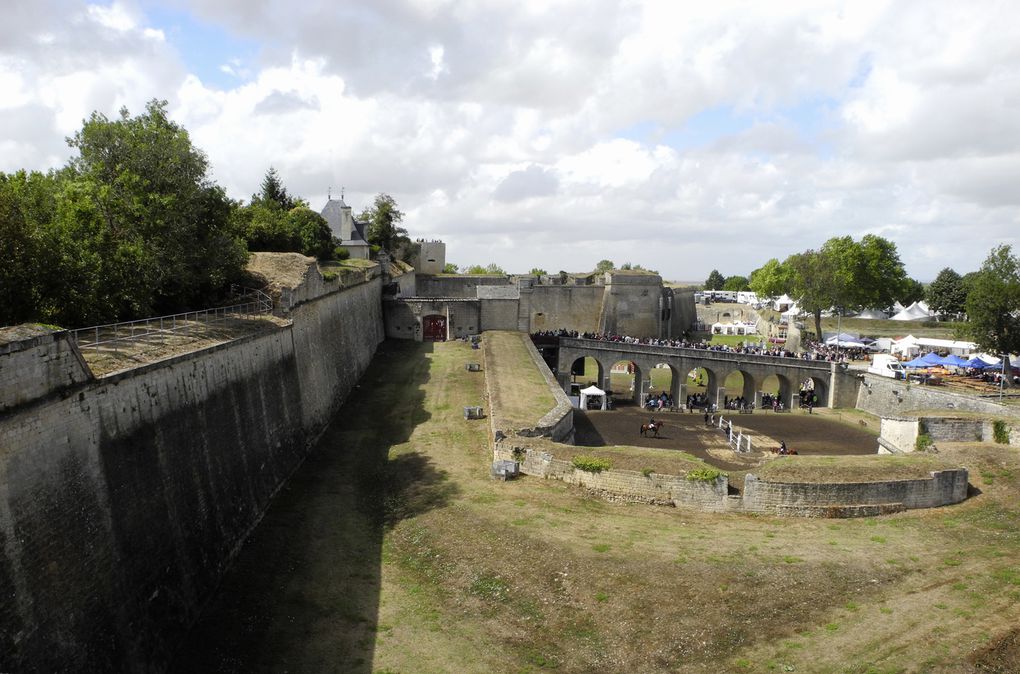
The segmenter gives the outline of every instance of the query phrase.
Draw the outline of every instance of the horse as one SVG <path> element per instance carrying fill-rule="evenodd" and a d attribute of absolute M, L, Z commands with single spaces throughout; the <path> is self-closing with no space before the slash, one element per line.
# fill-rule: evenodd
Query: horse
<path fill-rule="evenodd" d="M 645 436 L 650 433 L 657 438 L 659 437 L 659 430 L 665 425 L 661 422 L 657 422 L 657 423 L 653 425 L 649 424 L 642 424 L 640 428 L 640 435 Z"/>

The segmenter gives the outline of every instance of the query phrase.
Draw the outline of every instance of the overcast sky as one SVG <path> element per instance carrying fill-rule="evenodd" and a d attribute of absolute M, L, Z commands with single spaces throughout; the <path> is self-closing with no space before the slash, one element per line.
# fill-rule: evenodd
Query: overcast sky
<path fill-rule="evenodd" d="M 410 236 L 445 239 L 448 260 L 460 265 L 496 263 L 512 272 L 590 270 L 600 258 L 640 264 L 674 280 L 704 280 L 714 267 L 725 275 L 746 274 L 769 259 L 820 246 L 830 236 L 875 233 L 895 241 L 910 275 L 927 282 L 947 265 L 962 273 L 976 269 L 995 244 L 1020 244 L 1020 4 L 1005 2 L 817 2 L 654 2 L 599 0 L 363 0 L 185 0 L 96 3 L 65 0 L 5 0 L 0 28 L 0 171 L 59 167 L 70 154 L 64 141 L 94 109 L 113 117 L 122 105 L 137 114 L 152 97 L 169 100 L 170 112 L 211 160 L 213 178 L 237 199 L 252 195 L 269 165 L 276 166 L 288 189 L 321 208 L 331 187 L 359 212 L 379 192 L 391 193 L 404 211 Z"/>

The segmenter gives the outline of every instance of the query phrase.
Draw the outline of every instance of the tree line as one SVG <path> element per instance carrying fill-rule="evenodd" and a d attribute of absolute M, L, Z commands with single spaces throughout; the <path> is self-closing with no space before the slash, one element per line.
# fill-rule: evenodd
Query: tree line
<path fill-rule="evenodd" d="M 293 251 L 323 259 L 346 257 L 325 220 L 302 199 L 288 193 L 275 169 L 270 168 L 258 191 L 247 204 L 229 199 L 223 189 L 210 178 L 208 157 L 193 145 L 186 130 L 168 118 L 165 101 L 152 100 L 137 117 L 123 109 L 115 120 L 94 112 L 68 142 L 77 153 L 62 167 L 45 173 L 20 171 L 0 176 L 0 326 L 32 321 L 73 327 L 173 313 L 210 306 L 225 300 L 232 284 L 244 282 L 248 251 Z M 390 196 L 381 193 L 359 218 L 368 223 L 367 238 L 375 251 L 385 248 L 403 258 L 414 252 L 405 230 L 399 226 L 403 216 Z"/>
<path fill-rule="evenodd" d="M 963 320 L 957 330 L 958 337 L 971 340 L 990 353 L 1020 352 L 1020 260 L 1006 244 L 993 248 L 979 270 L 962 275 L 947 266 L 926 286 L 907 276 L 894 243 L 875 235 L 865 235 L 859 242 L 848 236 L 831 238 L 819 248 L 792 254 L 782 261 L 773 258 L 747 276 L 724 277 L 718 270 L 712 270 L 703 287 L 708 290 L 752 290 L 761 298 L 773 298 L 785 294 L 796 300 L 800 308 L 813 316 L 816 335 L 821 335 L 821 313 L 832 310 L 842 314 L 870 308 L 888 309 L 897 301 L 905 305 L 924 299 L 934 313 Z"/>

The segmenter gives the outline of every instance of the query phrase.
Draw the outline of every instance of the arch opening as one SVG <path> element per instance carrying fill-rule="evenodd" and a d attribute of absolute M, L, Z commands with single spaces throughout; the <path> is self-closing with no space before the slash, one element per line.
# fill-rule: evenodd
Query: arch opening
<path fill-rule="evenodd" d="M 828 404 L 828 388 L 825 381 L 820 378 L 811 376 L 800 383 L 799 393 L 800 399 L 800 406 L 807 408 L 826 407 Z"/>
<path fill-rule="evenodd" d="M 671 408 L 675 405 L 680 383 L 678 374 L 673 366 L 667 363 L 657 363 L 649 371 L 649 386 L 644 406 L 655 409 Z"/>
<path fill-rule="evenodd" d="M 689 370 L 684 377 L 685 386 L 684 397 L 684 402 L 687 407 L 702 408 L 717 404 L 718 383 L 715 372 L 705 367 L 696 367 Z"/>
<path fill-rule="evenodd" d="M 723 399 L 721 405 L 723 409 L 737 410 L 750 407 L 756 403 L 755 396 L 755 380 L 748 372 L 741 370 L 734 370 L 729 373 L 724 381 L 724 385 L 721 392 Z"/>
<path fill-rule="evenodd" d="M 760 402 L 759 407 L 776 411 L 789 410 L 792 404 L 793 388 L 789 379 L 781 374 L 773 373 L 763 379 L 759 392 L 760 396 Z"/>
<path fill-rule="evenodd" d="M 618 403 L 641 405 L 642 401 L 641 370 L 636 362 L 629 360 L 620 360 L 611 365 L 608 379 L 609 386 L 607 390 L 611 393 L 614 401 Z"/>

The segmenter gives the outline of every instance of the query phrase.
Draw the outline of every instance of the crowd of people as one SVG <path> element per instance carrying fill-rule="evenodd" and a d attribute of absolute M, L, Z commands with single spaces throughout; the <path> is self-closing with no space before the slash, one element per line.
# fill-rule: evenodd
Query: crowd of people
<path fill-rule="evenodd" d="M 860 348 L 837 347 L 819 342 L 806 343 L 804 352 L 799 354 L 788 350 L 783 346 L 758 343 L 750 343 L 737 346 L 714 344 L 701 340 L 692 340 L 684 338 L 641 338 L 611 333 L 587 332 L 561 329 L 536 332 L 532 336 L 540 338 L 561 337 L 640 345 L 703 350 L 720 352 L 833 362 L 846 362 L 868 358 L 868 352 Z"/>

